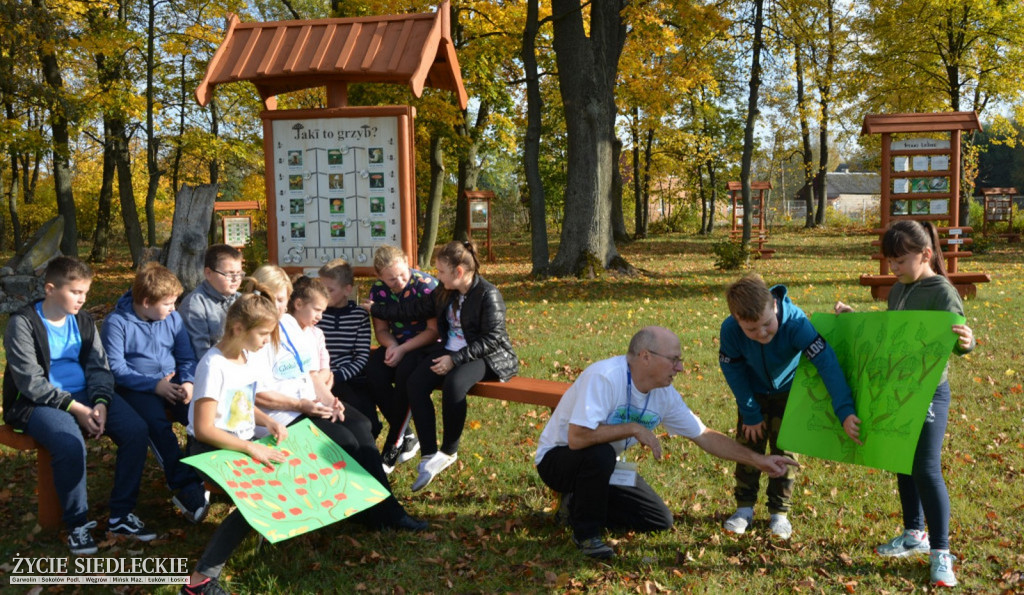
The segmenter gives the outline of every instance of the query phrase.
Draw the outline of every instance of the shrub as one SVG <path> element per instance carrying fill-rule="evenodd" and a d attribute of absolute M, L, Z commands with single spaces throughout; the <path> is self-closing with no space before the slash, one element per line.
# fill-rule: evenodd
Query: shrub
<path fill-rule="evenodd" d="M 976 232 L 980 230 L 984 224 L 984 206 L 977 200 L 972 199 L 968 201 L 969 209 L 967 225 L 975 228 Z"/>
<path fill-rule="evenodd" d="M 722 270 L 734 270 L 746 267 L 749 261 L 750 252 L 748 247 L 740 243 L 724 240 L 713 244 L 712 248 L 717 258 L 715 262 L 715 268 Z"/>

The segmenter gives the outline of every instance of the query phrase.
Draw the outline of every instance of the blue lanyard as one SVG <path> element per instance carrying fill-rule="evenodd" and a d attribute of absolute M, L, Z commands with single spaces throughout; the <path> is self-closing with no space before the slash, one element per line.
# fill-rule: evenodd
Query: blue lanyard
<path fill-rule="evenodd" d="M 627 362 L 626 403 L 626 415 L 627 423 L 631 422 L 632 418 L 631 413 L 631 394 L 632 390 L 631 371 Z M 650 397 L 650 391 L 648 391 L 643 408 L 639 415 L 639 419 L 642 419 L 648 408 Z M 623 452 L 629 447 L 631 438 L 626 438 L 624 442 Z"/>
<path fill-rule="evenodd" d="M 299 367 L 300 373 L 304 373 L 304 367 L 301 359 L 299 356 L 298 352 L 288 334 L 288 333 L 283 324 L 279 323 L 279 326 L 287 341 L 289 350 L 295 359 Z"/>

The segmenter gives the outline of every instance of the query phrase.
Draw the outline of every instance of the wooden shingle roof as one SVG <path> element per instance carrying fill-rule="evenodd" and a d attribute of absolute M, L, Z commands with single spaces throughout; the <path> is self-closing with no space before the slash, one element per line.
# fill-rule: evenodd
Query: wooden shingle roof
<path fill-rule="evenodd" d="M 314 87 L 363 82 L 379 82 L 407 84 L 416 97 L 420 97 L 425 86 L 453 91 L 463 109 L 467 106 L 467 97 L 450 32 L 449 4 L 446 0 L 435 13 L 253 23 L 242 23 L 235 14 L 230 16 L 224 40 L 211 59 L 204 77 L 194 94 L 200 105 L 208 105 L 217 84 L 247 80 L 254 84 L 264 101 L 281 93 Z"/>
<path fill-rule="evenodd" d="M 978 130 L 982 129 L 977 113 L 972 111 L 968 112 L 905 113 L 893 114 L 870 114 L 865 116 L 862 128 L 862 135 L 885 133 L 923 132 L 933 131 Z"/>

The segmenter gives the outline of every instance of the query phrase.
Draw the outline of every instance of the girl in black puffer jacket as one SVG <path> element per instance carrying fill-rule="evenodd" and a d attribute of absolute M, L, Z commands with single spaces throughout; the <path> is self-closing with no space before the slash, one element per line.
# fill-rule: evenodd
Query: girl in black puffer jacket
<path fill-rule="evenodd" d="M 444 246 L 436 256 L 437 278 L 444 287 L 416 302 L 363 303 L 374 317 L 386 320 L 421 320 L 427 316 L 437 316 L 440 339 L 407 380 L 410 407 L 422 450 L 418 476 L 411 491 L 419 491 L 442 471 L 456 461 L 458 447 L 467 414 L 466 396 L 469 389 L 480 380 L 507 380 L 518 372 L 518 362 L 505 327 L 505 305 L 499 289 L 478 275 L 478 261 L 475 248 L 470 242 L 454 241 Z M 430 394 L 440 385 L 442 389 L 442 410 L 443 440 L 438 451 L 435 413 Z"/>

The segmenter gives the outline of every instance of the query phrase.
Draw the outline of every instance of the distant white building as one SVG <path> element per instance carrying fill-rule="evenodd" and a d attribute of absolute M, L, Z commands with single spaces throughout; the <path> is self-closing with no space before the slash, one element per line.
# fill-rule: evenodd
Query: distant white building
<path fill-rule="evenodd" d="M 880 206 L 880 192 L 881 176 L 877 173 L 836 171 L 826 174 L 827 196 L 829 206 L 849 217 L 864 222 L 878 215 Z"/>

